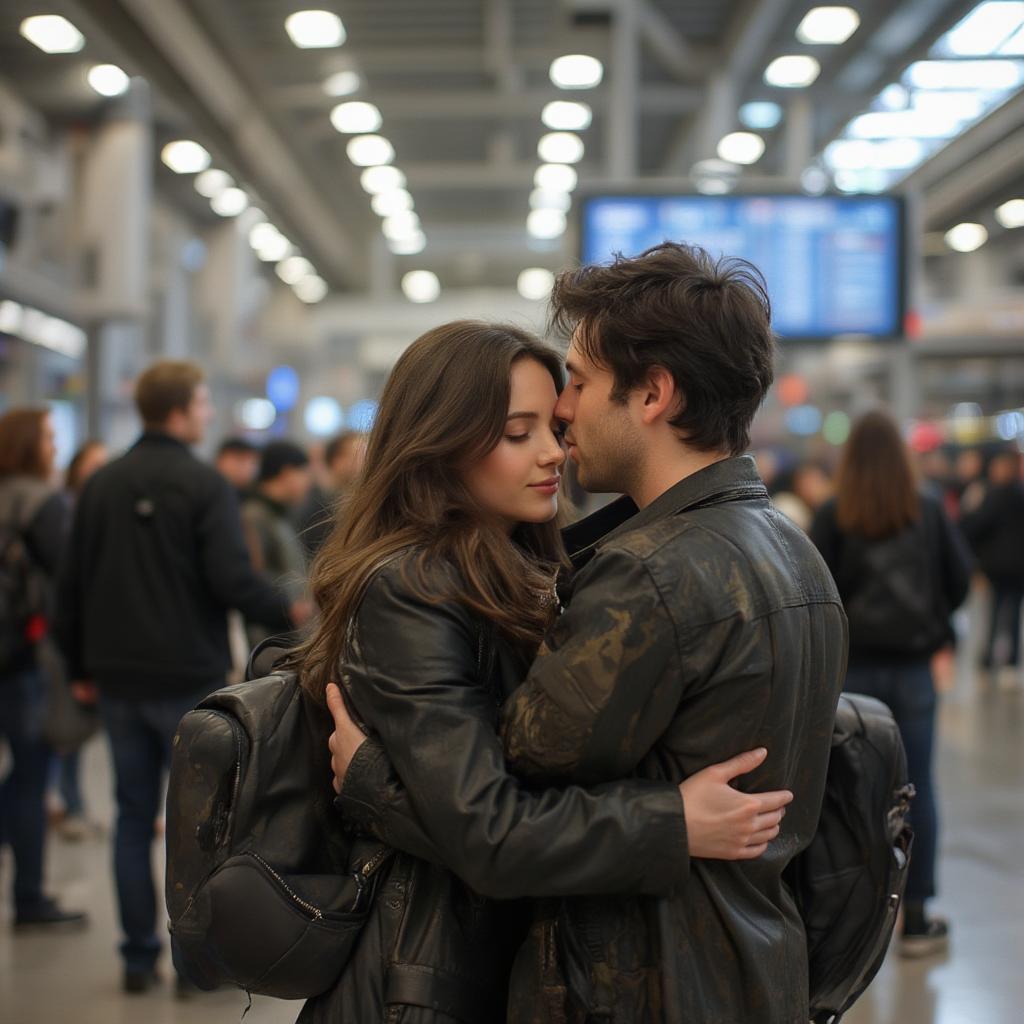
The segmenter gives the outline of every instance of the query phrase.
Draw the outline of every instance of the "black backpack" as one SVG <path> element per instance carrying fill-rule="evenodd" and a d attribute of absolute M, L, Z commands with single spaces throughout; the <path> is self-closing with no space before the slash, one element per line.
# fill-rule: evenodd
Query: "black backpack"
<path fill-rule="evenodd" d="M 44 599 L 42 578 L 25 540 L 25 532 L 49 491 L 44 487 L 16 490 L 16 483 L 7 484 L 0 502 L 0 674 L 9 671 L 35 645 L 46 626 L 42 616 Z"/>
<path fill-rule="evenodd" d="M 915 789 L 907 780 L 906 756 L 896 723 L 889 709 L 881 702 L 863 695 L 842 694 L 838 705 L 821 817 L 811 844 L 790 865 L 787 876 L 805 925 L 808 945 L 811 1019 L 814 1024 L 836 1024 L 870 984 L 886 956 L 905 886 L 913 835 L 905 821 Z"/>
<path fill-rule="evenodd" d="M 277 673 L 216 691 L 183 717 L 173 743 L 166 821 L 167 859 L 166 894 L 174 966 L 179 973 L 203 990 L 231 984 L 253 993 L 287 999 L 310 998 L 328 989 L 343 970 L 370 908 L 380 868 L 391 850 L 369 840 L 350 840 L 333 805 L 332 775 L 328 753 L 329 717 L 308 698 L 293 673 Z"/>

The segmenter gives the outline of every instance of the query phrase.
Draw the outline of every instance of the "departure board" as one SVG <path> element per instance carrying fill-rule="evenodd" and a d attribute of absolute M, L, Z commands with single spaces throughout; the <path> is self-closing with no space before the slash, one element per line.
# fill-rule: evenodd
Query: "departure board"
<path fill-rule="evenodd" d="M 825 338 L 846 333 L 892 338 L 902 333 L 904 299 L 903 208 L 899 198 L 887 196 L 732 195 L 728 196 L 615 196 L 586 197 L 581 208 L 581 258 L 584 263 L 608 263 L 617 252 L 630 257 L 666 240 L 699 245 L 714 255 L 741 256 L 754 264 L 765 277 L 771 301 L 774 330 L 784 338 Z"/>

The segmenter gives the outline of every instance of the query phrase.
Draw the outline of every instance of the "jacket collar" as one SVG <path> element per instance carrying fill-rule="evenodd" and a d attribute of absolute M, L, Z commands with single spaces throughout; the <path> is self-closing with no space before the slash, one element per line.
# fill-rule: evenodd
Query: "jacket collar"
<path fill-rule="evenodd" d="M 721 460 L 679 481 L 641 511 L 629 497 L 621 498 L 563 531 L 563 538 L 574 567 L 578 570 L 591 558 L 597 548 L 614 538 L 693 508 L 741 498 L 768 498 L 767 491 L 759 476 L 752 456 L 746 455 Z"/>
<path fill-rule="evenodd" d="M 189 452 L 189 448 L 185 443 L 170 435 L 164 432 L 155 430 L 145 430 L 133 447 L 137 447 L 144 444 L 165 444 L 171 446 L 176 446 Z"/>

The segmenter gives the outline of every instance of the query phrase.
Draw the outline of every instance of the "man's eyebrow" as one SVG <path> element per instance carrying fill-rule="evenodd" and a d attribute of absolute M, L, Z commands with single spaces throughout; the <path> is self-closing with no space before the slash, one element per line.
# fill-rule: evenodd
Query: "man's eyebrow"
<path fill-rule="evenodd" d="M 522 418 L 529 419 L 539 419 L 539 414 L 535 412 L 512 412 L 507 416 L 507 420 L 518 419 Z"/>

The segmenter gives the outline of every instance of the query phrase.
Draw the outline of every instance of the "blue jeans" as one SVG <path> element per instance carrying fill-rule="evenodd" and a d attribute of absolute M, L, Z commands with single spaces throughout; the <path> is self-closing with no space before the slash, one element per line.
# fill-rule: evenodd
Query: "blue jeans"
<path fill-rule="evenodd" d="M 66 817 L 84 817 L 84 801 L 81 793 L 80 770 L 81 750 L 74 750 L 64 755 L 57 754 L 53 759 L 50 770 L 50 788 L 57 790 L 64 805 Z"/>
<path fill-rule="evenodd" d="M 1024 583 L 992 580 L 992 603 L 988 636 L 982 663 L 984 667 L 990 669 L 994 667 L 994 653 L 997 639 L 1004 630 L 1008 631 L 1010 644 L 1006 665 L 1016 668 L 1020 664 L 1021 609 L 1024 602 Z"/>
<path fill-rule="evenodd" d="M 847 692 L 860 693 L 879 699 L 890 708 L 900 731 L 907 757 L 909 779 L 917 789 L 909 818 L 915 835 L 905 897 L 907 902 L 921 902 L 935 895 L 935 874 L 938 823 L 932 767 L 937 700 L 929 662 L 918 662 L 903 665 L 877 666 L 850 666 L 844 688 Z"/>
<path fill-rule="evenodd" d="M 161 944 L 156 932 L 157 902 L 151 859 L 155 820 L 162 813 L 161 800 L 163 777 L 169 765 L 172 741 L 180 720 L 209 690 L 186 697 L 131 699 L 103 695 L 101 683 L 100 711 L 110 744 L 116 784 L 117 819 L 114 849 L 114 868 L 121 922 L 125 937 L 120 949 L 128 971 L 152 971 L 160 952 Z"/>
<path fill-rule="evenodd" d="M 43 722 L 45 711 L 45 682 L 37 669 L 31 668 L 0 678 L 0 735 L 7 740 L 13 763 L 12 771 L 0 788 L 0 835 L 11 845 L 15 863 L 14 896 L 16 913 L 31 911 L 43 901 L 42 879 L 46 830 L 45 793 L 52 751 L 43 737 Z"/>

